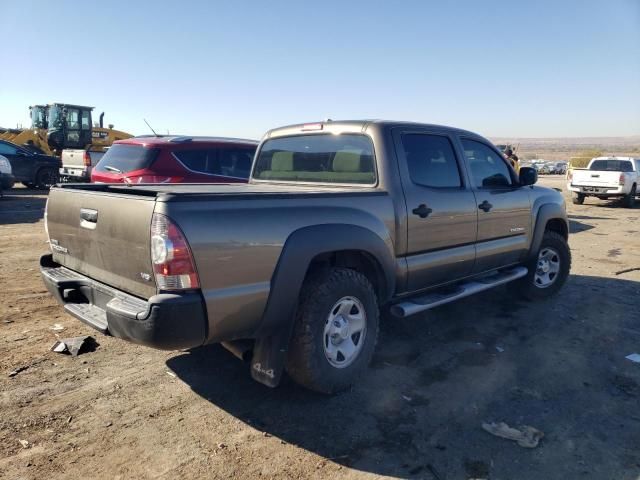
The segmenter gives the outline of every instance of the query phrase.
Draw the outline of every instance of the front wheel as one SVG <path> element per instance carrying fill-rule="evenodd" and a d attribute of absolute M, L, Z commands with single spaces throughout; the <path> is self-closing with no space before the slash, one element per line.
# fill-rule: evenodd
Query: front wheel
<path fill-rule="evenodd" d="M 346 389 L 353 384 L 367 367 L 372 357 L 378 337 L 379 315 L 376 295 L 371 284 L 365 276 L 353 270 L 344 268 L 333 268 L 326 272 L 311 276 L 305 283 L 302 290 L 286 365 L 287 372 L 293 380 L 305 387 L 318 392 L 330 394 Z"/>
<path fill-rule="evenodd" d="M 38 189 L 47 189 L 59 182 L 59 174 L 52 168 L 43 168 L 38 171 L 35 184 Z"/>
<path fill-rule="evenodd" d="M 553 231 L 547 230 L 544 235 L 537 253 L 528 264 L 528 274 L 519 281 L 519 292 L 524 298 L 532 300 L 547 298 L 558 292 L 567 280 L 571 265 L 571 253 L 566 239 L 561 235 Z"/>
<path fill-rule="evenodd" d="M 633 185 L 631 190 L 629 194 L 625 195 L 623 199 L 623 203 L 626 208 L 633 208 L 635 204 L 635 200 L 637 193 L 636 189 L 636 185 Z"/>

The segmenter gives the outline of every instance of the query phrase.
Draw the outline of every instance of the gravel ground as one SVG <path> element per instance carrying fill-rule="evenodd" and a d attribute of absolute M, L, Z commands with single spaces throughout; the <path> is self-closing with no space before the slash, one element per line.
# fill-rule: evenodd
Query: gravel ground
<path fill-rule="evenodd" d="M 640 270 L 615 273 L 640 266 L 640 207 L 625 210 L 616 203 L 588 199 L 584 206 L 569 205 L 573 267 L 571 277 L 559 296 L 541 303 L 514 301 L 508 286 L 405 320 L 386 318 L 374 363 L 354 389 L 333 397 L 318 396 L 287 382 L 275 391 L 251 381 L 247 366 L 218 346 L 175 352 L 156 351 L 98 334 L 64 313 L 47 294 L 38 274 L 38 257 L 47 250 L 42 218 L 45 194 L 17 188 L 0 200 L 0 479 L 83 478 L 324 478 L 527 479 L 637 479 L 640 474 L 640 367 L 624 357 L 640 350 Z M 483 431 L 483 421 L 532 426 L 545 433 L 537 448 L 527 449 Z M 58 337 L 93 335 L 99 344 L 95 350 L 74 358 L 48 351 Z M 540 183 L 562 188 L 562 178 L 542 178 Z M 56 323 L 65 328 L 60 333 L 50 329 Z"/>

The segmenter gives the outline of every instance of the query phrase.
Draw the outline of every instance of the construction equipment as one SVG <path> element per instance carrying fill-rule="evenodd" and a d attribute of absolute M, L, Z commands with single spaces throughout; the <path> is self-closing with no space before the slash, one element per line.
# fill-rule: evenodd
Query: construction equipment
<path fill-rule="evenodd" d="M 90 151 L 103 151 L 115 141 L 132 137 L 133 136 L 123 131 L 114 130 L 112 124 L 105 128 L 103 124 L 104 113 L 101 113 L 96 126 L 92 124 L 92 107 L 58 103 L 46 105 L 35 105 L 30 107 L 31 129 L 0 129 L 0 139 L 7 140 L 15 144 L 23 146 L 39 153 L 60 156 L 63 149 L 69 148 L 82 149 Z"/>
<path fill-rule="evenodd" d="M 495 146 L 503 153 L 503 154 L 512 166 L 516 172 L 519 172 L 520 167 L 518 159 L 516 152 L 519 148 L 519 144 L 515 146 L 511 144 L 499 144 Z M 507 151 L 511 151 L 511 156 L 506 153 Z"/>

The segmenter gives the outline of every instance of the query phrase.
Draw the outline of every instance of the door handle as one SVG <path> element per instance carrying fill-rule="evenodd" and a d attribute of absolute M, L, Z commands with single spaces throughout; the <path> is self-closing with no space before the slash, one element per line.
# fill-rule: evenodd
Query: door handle
<path fill-rule="evenodd" d="M 424 204 L 420 204 L 418 207 L 413 209 L 412 212 L 413 214 L 417 215 L 421 218 L 425 218 L 429 216 L 432 211 L 432 209 L 428 207 Z"/>
<path fill-rule="evenodd" d="M 80 227 L 91 230 L 95 230 L 97 226 L 98 216 L 98 211 L 86 208 L 81 208 L 80 213 Z"/>
<path fill-rule="evenodd" d="M 493 205 L 491 204 L 486 200 L 485 200 L 480 204 L 479 203 L 478 208 L 486 212 L 488 212 L 492 209 Z"/>
<path fill-rule="evenodd" d="M 93 223 L 96 223 L 98 219 L 98 211 L 96 210 L 85 208 L 81 208 L 80 212 L 80 216 L 81 220 Z"/>

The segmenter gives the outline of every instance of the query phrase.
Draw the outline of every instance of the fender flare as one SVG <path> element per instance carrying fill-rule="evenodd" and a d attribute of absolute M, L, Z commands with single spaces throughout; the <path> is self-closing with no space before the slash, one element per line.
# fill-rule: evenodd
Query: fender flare
<path fill-rule="evenodd" d="M 256 340 L 252 359 L 251 374 L 254 379 L 271 387 L 277 386 L 281 377 L 294 324 L 295 313 L 301 288 L 312 260 L 317 256 L 327 253 L 346 250 L 359 250 L 371 255 L 379 264 L 383 272 L 385 284 L 380 286 L 380 303 L 384 303 L 391 298 L 395 290 L 395 260 L 388 244 L 378 235 L 371 230 L 360 226 L 341 224 L 322 224 L 303 228 L 292 233 L 286 241 L 272 278 L 269 296 L 261 324 L 255 336 Z"/>
<path fill-rule="evenodd" d="M 543 238 L 547 223 L 551 220 L 561 220 L 566 224 L 567 234 L 569 231 L 569 227 L 566 212 L 561 204 L 553 203 L 548 203 L 540 206 L 537 213 L 536 218 L 534 232 L 532 238 L 531 246 L 529 250 L 529 259 L 534 258 L 537 254 Z"/>

